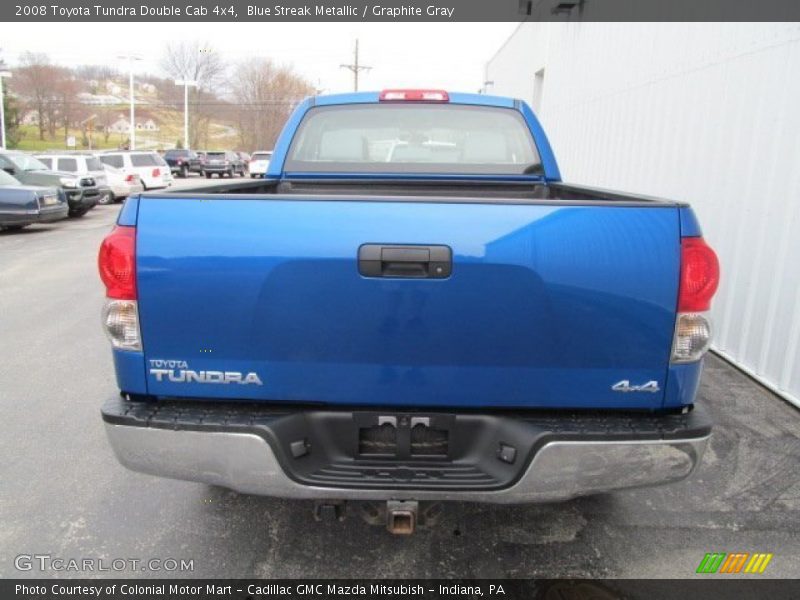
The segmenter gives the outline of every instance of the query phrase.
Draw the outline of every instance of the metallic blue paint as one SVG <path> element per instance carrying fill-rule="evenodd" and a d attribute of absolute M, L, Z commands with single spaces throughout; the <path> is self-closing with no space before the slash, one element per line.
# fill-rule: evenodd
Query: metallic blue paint
<path fill-rule="evenodd" d="M 693 210 L 687 206 L 680 207 L 680 219 L 681 237 L 697 237 L 702 236 L 702 231 L 698 220 Z"/>
<path fill-rule="evenodd" d="M 679 211 L 676 207 L 582 206 L 357 202 L 346 200 L 308 201 L 299 196 L 242 199 L 232 196 L 199 200 L 144 197 L 139 202 L 137 252 L 139 306 L 146 359 L 185 360 L 191 370 L 257 372 L 265 385 L 173 383 L 146 377 L 150 394 L 337 404 L 410 406 L 662 408 L 664 393 L 613 393 L 611 386 L 624 378 L 637 385 L 653 380 L 672 393 L 673 378 L 686 390 L 679 368 L 668 367 L 675 317 L 679 263 Z M 453 276 L 445 280 L 371 279 L 359 276 L 356 262 L 357 248 L 364 243 L 447 244 L 454 252 Z"/>
<path fill-rule="evenodd" d="M 539 121 L 529 106 L 525 102 L 520 102 L 519 106 L 522 114 L 531 131 L 535 143 L 541 159 L 545 177 L 549 181 L 561 181 L 561 175 L 553 152 L 546 134 Z"/>
<path fill-rule="evenodd" d="M 281 179 L 283 176 L 283 167 L 293 138 L 298 128 L 300 123 L 308 110 L 315 104 L 315 98 L 311 97 L 300 102 L 290 116 L 283 128 L 276 142 L 273 153 L 265 173 L 265 178 Z"/>
<path fill-rule="evenodd" d="M 113 358 L 118 386 L 120 390 L 127 393 L 144 395 L 148 393 L 147 388 L 144 354 L 140 352 L 125 351 L 117 349 L 113 349 Z"/>
<path fill-rule="evenodd" d="M 671 364 L 668 369 L 664 403 L 664 408 L 673 408 L 693 404 L 698 389 L 703 366 L 703 360 L 692 363 L 680 364 Z"/>
<path fill-rule="evenodd" d="M 265 177 L 278 179 L 286 177 L 307 177 L 308 174 L 283 172 L 284 165 L 293 137 L 306 113 L 315 106 L 329 106 L 333 105 L 379 103 L 379 92 L 358 92 L 360 93 L 339 94 L 307 98 L 299 104 L 287 121 L 276 143 Z M 549 181 L 561 181 L 560 171 L 547 137 L 540 123 L 526 103 L 510 98 L 479 94 L 449 93 L 449 103 L 506 108 L 520 111 L 531 132 L 542 162 L 545 179 Z M 542 179 L 537 176 L 498 176 L 474 176 L 475 179 L 516 181 L 521 180 L 534 181 Z M 314 173 L 313 178 L 354 178 L 353 173 Z M 393 174 L 392 179 L 409 178 L 433 178 L 429 175 L 414 175 L 400 176 Z M 456 177 L 444 175 L 440 179 L 464 179 L 463 175 Z"/>
<path fill-rule="evenodd" d="M 136 226 L 139 202 L 139 195 L 131 196 L 126 199 L 118 215 L 117 224 L 124 226 Z"/>

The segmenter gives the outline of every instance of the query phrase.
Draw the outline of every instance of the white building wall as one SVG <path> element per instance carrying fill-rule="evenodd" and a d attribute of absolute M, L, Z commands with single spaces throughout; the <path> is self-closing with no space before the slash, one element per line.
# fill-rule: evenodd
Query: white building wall
<path fill-rule="evenodd" d="M 794 23 L 570 23 L 524 23 L 486 66 L 487 91 L 532 101 L 534 74 L 544 68 L 544 80 L 539 115 L 551 141 L 565 181 L 593 185 L 689 201 L 697 212 L 707 240 L 719 253 L 723 279 L 714 304 L 715 350 L 800 406 L 800 24 Z"/>

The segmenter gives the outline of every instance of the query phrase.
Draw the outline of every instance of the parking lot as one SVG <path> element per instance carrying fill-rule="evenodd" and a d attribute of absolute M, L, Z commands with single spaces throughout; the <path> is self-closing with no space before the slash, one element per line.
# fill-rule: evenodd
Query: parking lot
<path fill-rule="evenodd" d="M 47 554 L 62 558 L 193 559 L 194 571 L 169 575 L 203 577 L 691 577 L 706 552 L 773 552 L 767 576 L 796 578 L 800 555 L 800 412 L 714 356 L 708 359 L 699 398 L 714 416 L 716 427 L 704 462 L 692 479 L 676 485 L 580 499 L 562 504 L 509 507 L 449 504 L 437 524 L 410 537 L 391 536 L 382 528 L 365 524 L 352 505 L 344 523 L 315 523 L 310 503 L 246 496 L 199 484 L 159 479 L 127 471 L 118 464 L 106 442 L 99 413 L 101 403 L 116 392 L 110 349 L 99 325 L 103 293 L 95 262 L 98 245 L 114 220 L 119 206 L 93 208 L 85 217 L 0 234 L 0 402 L 3 417 L 0 453 L 0 573 L 3 577 L 72 575 L 76 574 L 15 570 L 14 558 L 21 554 Z M 176 181 L 176 189 L 205 185 L 207 180 L 196 177 Z M 148 571 L 140 576 L 164 575 Z"/>

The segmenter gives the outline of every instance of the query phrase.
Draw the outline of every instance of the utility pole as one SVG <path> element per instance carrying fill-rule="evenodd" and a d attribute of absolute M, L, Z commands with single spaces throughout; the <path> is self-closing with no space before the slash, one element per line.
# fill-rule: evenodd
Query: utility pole
<path fill-rule="evenodd" d="M 196 87 L 198 85 L 197 81 L 186 79 L 177 79 L 173 82 L 177 85 L 184 85 L 184 149 L 189 149 L 189 130 L 188 107 L 188 90 L 190 86 Z"/>
<path fill-rule="evenodd" d="M 130 115 L 129 136 L 129 150 L 135 150 L 135 107 L 134 84 L 133 61 L 138 61 L 142 60 L 141 56 L 133 54 L 128 54 L 126 55 L 119 55 L 118 58 L 128 60 L 129 74 L 129 111 Z"/>
<path fill-rule="evenodd" d="M 357 38 L 355 41 L 354 60 L 353 64 L 340 64 L 340 68 L 345 68 L 353 72 L 354 78 L 354 91 L 358 91 L 359 72 L 363 70 L 366 71 L 370 70 L 372 67 L 359 64 L 359 41 Z"/>
<path fill-rule="evenodd" d="M 2 82 L 3 78 L 10 78 L 12 75 L 10 71 L 4 70 L 0 70 L 0 135 L 2 138 L 0 148 L 4 150 L 7 148 L 4 105 L 3 87 Z"/>

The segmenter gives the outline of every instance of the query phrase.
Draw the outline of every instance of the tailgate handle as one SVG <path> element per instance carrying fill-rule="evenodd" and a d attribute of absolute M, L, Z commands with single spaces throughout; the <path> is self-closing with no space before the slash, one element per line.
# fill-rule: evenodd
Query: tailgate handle
<path fill-rule="evenodd" d="M 359 273 L 365 277 L 406 278 L 448 278 L 452 271 L 452 251 L 448 246 L 440 245 L 407 245 L 385 244 L 364 244 L 358 250 L 358 263 Z"/>

